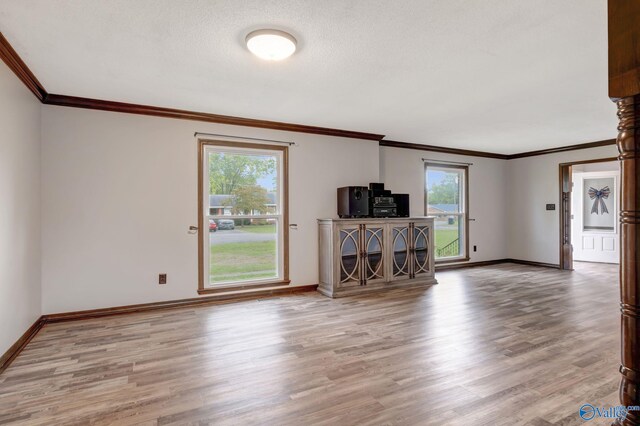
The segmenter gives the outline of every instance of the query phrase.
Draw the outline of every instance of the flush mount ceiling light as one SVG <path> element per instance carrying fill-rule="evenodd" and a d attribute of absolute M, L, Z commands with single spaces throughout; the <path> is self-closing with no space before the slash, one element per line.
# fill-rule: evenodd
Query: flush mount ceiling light
<path fill-rule="evenodd" d="M 295 53 L 297 41 L 291 34 L 282 31 L 271 29 L 263 29 L 254 31 L 248 34 L 246 38 L 246 43 L 249 50 L 258 57 L 265 60 L 276 61 L 283 60 Z"/>

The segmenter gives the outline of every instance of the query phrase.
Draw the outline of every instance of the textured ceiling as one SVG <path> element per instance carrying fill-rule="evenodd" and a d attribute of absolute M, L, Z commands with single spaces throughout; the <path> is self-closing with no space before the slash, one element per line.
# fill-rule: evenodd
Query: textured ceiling
<path fill-rule="evenodd" d="M 304 0 L 277 1 L 155 0 L 0 0 L 0 29 L 50 93 L 62 94 L 384 134 L 389 139 L 506 154 L 613 138 L 616 129 L 615 106 L 607 98 L 606 0 Z M 299 39 L 299 51 L 286 61 L 275 63 L 263 62 L 248 53 L 243 41 L 247 32 L 266 27 L 284 29 Z"/>

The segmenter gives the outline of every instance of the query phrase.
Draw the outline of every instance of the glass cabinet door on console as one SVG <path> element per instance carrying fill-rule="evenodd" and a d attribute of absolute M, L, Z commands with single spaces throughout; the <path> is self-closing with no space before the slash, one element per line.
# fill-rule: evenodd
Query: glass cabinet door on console
<path fill-rule="evenodd" d="M 414 277 L 427 273 L 431 273 L 431 268 L 432 266 L 430 260 L 429 245 L 431 236 L 430 233 L 431 228 L 429 226 L 418 224 L 413 224 L 412 228 L 413 232 L 412 242 L 413 241 L 412 271 Z"/>
<path fill-rule="evenodd" d="M 400 224 L 394 224 L 391 228 L 391 242 L 392 246 L 391 267 L 391 280 L 394 281 L 410 278 L 411 267 L 410 257 L 411 239 L 409 223 L 402 223 Z"/>
<path fill-rule="evenodd" d="M 319 280 L 318 291 L 329 297 L 339 297 L 389 289 L 431 285 L 436 284 L 433 259 L 433 218 L 417 217 L 415 218 L 356 218 L 318 219 L 319 249 Z"/>
<path fill-rule="evenodd" d="M 384 226 L 368 225 L 363 225 L 362 229 L 364 253 L 362 261 L 364 284 L 372 284 L 378 282 L 382 282 L 386 281 L 386 274 L 383 254 L 385 249 Z"/>
<path fill-rule="evenodd" d="M 339 240 L 339 251 L 340 287 L 358 286 L 362 283 L 361 266 L 361 225 L 354 225 L 338 226 Z"/>

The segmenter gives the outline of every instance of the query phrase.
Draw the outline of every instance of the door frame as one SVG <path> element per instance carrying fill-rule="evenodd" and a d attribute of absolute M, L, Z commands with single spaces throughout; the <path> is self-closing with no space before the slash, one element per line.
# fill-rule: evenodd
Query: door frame
<path fill-rule="evenodd" d="M 606 162 L 618 161 L 618 157 L 609 157 L 605 158 L 568 162 L 559 164 L 559 253 L 559 266 L 561 270 L 573 270 L 573 257 L 572 253 L 573 249 L 571 235 L 571 201 L 572 183 L 571 179 L 572 173 L 572 166 L 576 165 Z"/>
<path fill-rule="evenodd" d="M 619 197 L 620 183 L 620 171 L 619 168 L 613 171 L 606 170 L 600 171 L 578 171 L 572 170 L 572 175 L 574 178 L 574 191 L 572 195 L 573 206 L 577 209 L 581 209 L 581 212 L 574 211 L 572 223 L 572 239 L 576 240 L 576 236 L 583 238 L 594 238 L 594 251 L 599 251 L 600 255 L 594 255 L 584 250 L 582 242 L 574 246 L 573 256 L 574 262 L 576 252 L 582 251 L 583 261 L 597 263 L 618 264 L 620 257 L 620 224 L 618 219 L 620 212 L 620 201 Z M 612 204 L 613 210 L 609 212 L 614 220 L 614 225 L 613 230 L 599 230 L 595 229 L 587 230 L 584 229 L 584 222 L 586 214 L 584 207 L 593 208 L 593 200 L 587 200 L 586 192 L 585 180 L 590 179 L 599 179 L 601 178 L 612 178 L 614 182 L 610 189 L 615 194 L 614 203 Z M 604 246 L 603 239 L 614 237 L 617 244 L 614 244 L 615 257 L 612 252 L 604 252 Z M 581 194 L 575 191 L 576 188 L 581 189 Z M 611 259 L 605 259 L 606 256 L 611 256 Z M 600 244 L 595 244 L 597 239 Z M 584 260 L 584 258 L 592 258 L 588 260 Z"/>

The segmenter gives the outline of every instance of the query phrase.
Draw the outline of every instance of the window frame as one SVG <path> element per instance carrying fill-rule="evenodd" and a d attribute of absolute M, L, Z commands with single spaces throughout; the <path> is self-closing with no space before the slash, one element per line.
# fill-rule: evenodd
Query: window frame
<path fill-rule="evenodd" d="M 258 289 L 264 287 L 270 287 L 290 284 L 289 273 L 289 187 L 288 146 L 254 143 L 236 142 L 220 140 L 198 139 L 198 181 L 197 185 L 198 199 L 198 294 L 205 294 L 225 292 L 237 290 Z M 209 252 L 204 248 L 209 239 L 208 225 L 205 221 L 210 214 L 205 214 L 205 173 L 208 180 L 208 168 L 204 167 L 206 149 L 213 146 L 221 148 L 254 150 L 263 151 L 280 151 L 282 160 L 281 171 L 281 177 L 282 187 L 280 191 L 281 205 L 282 239 L 281 243 L 278 236 L 278 247 L 282 246 L 282 259 L 277 259 L 282 268 L 282 276 L 274 279 L 262 280 L 252 280 L 239 282 L 212 287 L 205 277 L 205 267 L 209 268 L 209 262 L 204 259 Z M 265 215 L 241 215 L 242 218 L 258 218 Z"/>
<path fill-rule="evenodd" d="M 464 239 L 462 246 L 464 250 L 461 256 L 453 257 L 448 257 L 439 259 L 434 255 L 435 265 L 453 263 L 465 262 L 470 260 L 469 243 L 469 181 L 469 165 L 463 164 L 455 164 L 432 162 L 424 161 L 424 208 L 425 216 L 435 217 L 442 216 L 456 216 L 463 218 L 462 225 L 462 231 Z M 461 170 L 464 176 L 461 188 L 463 192 L 461 199 L 464 208 L 462 213 L 452 213 L 440 215 L 429 215 L 428 210 L 428 168 L 439 169 L 444 169 Z M 436 232 L 434 223 L 434 239 Z"/>

